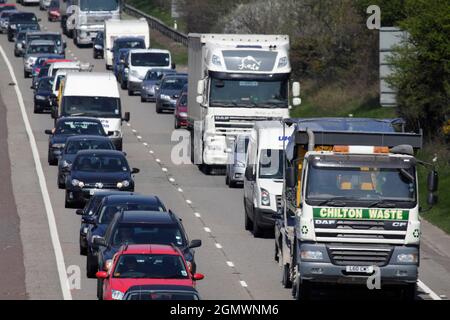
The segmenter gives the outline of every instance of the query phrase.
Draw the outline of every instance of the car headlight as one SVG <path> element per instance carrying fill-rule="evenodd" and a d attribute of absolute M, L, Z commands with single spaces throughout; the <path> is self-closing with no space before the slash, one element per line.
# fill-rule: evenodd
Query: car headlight
<path fill-rule="evenodd" d="M 65 146 L 65 144 L 61 143 L 54 143 L 53 145 L 52 143 L 52 148 L 57 149 L 63 149 Z"/>
<path fill-rule="evenodd" d="M 171 100 L 171 97 L 167 95 L 163 94 L 161 94 L 160 97 L 161 99 L 166 100 Z"/>
<path fill-rule="evenodd" d="M 78 187 L 83 188 L 85 184 L 83 184 L 85 183 L 76 179 L 73 179 L 71 182 L 74 187 Z"/>
<path fill-rule="evenodd" d="M 62 163 L 62 167 L 65 168 L 69 168 L 72 164 L 70 161 L 64 160 Z"/>
<path fill-rule="evenodd" d="M 36 100 L 46 100 L 47 98 L 47 97 L 39 95 L 36 95 L 35 99 L 36 97 Z"/>
<path fill-rule="evenodd" d="M 409 253 L 411 254 L 398 254 L 397 257 L 397 262 L 402 263 L 417 263 L 418 261 L 418 255 L 413 253 Z"/>
<path fill-rule="evenodd" d="M 321 251 L 303 250 L 300 252 L 300 256 L 302 260 L 323 260 L 323 254 Z"/>
<path fill-rule="evenodd" d="M 121 189 L 122 188 L 126 188 L 130 186 L 130 182 L 127 180 L 123 180 L 125 181 L 119 182 L 117 184 L 117 188 Z"/>
<path fill-rule="evenodd" d="M 9 26 L 11 27 L 10 28 L 14 30 L 18 27 L 14 24 L 13 24 Z"/>
<path fill-rule="evenodd" d="M 98 50 L 102 50 L 104 48 L 100 45 L 96 44 L 95 46 L 94 44 L 94 48 Z"/>
<path fill-rule="evenodd" d="M 122 300 L 124 295 L 125 294 L 120 291 L 116 290 L 112 290 L 112 299 L 115 300 Z"/>
<path fill-rule="evenodd" d="M 262 188 L 261 189 L 261 204 L 264 206 L 270 206 L 270 195 L 268 191 Z"/>

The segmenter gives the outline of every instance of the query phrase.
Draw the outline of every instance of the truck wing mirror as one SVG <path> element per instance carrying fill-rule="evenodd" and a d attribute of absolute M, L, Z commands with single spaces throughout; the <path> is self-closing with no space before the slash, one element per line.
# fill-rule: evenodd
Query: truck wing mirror
<path fill-rule="evenodd" d="M 131 117 L 130 112 L 125 112 L 124 116 L 122 120 L 128 122 L 129 122 Z"/>
<path fill-rule="evenodd" d="M 197 94 L 199 95 L 203 95 L 204 91 L 204 80 L 199 80 L 197 84 Z"/>
<path fill-rule="evenodd" d="M 432 193 L 437 191 L 438 189 L 438 175 L 437 171 L 433 170 L 430 172 L 429 172 L 427 181 L 428 187 L 428 191 Z"/>
<path fill-rule="evenodd" d="M 252 181 L 254 180 L 253 173 L 253 165 L 248 165 L 246 168 L 245 172 L 245 176 L 248 181 Z"/>
<path fill-rule="evenodd" d="M 295 175 L 295 171 L 293 167 L 287 167 L 286 170 L 286 186 L 289 188 L 295 188 L 297 183 Z"/>
<path fill-rule="evenodd" d="M 299 97 L 300 95 L 300 83 L 298 82 L 294 82 L 292 86 L 292 96 L 295 97 Z"/>
<path fill-rule="evenodd" d="M 438 203 L 438 196 L 431 192 L 428 194 L 427 201 L 428 205 L 431 207 Z"/>

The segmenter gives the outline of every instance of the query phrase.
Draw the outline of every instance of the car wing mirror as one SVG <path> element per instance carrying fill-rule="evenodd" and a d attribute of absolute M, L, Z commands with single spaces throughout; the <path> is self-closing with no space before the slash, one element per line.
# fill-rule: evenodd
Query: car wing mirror
<path fill-rule="evenodd" d="M 131 172 L 133 174 L 138 174 L 140 171 L 141 170 L 137 168 L 133 168 Z"/>
<path fill-rule="evenodd" d="M 49 129 L 47 129 L 46 131 L 45 129 L 45 134 L 49 135 L 53 135 L 53 131 Z"/>
<path fill-rule="evenodd" d="M 192 240 L 189 245 L 190 250 L 191 249 L 201 247 L 202 243 L 202 241 L 198 239 L 194 240 Z"/>

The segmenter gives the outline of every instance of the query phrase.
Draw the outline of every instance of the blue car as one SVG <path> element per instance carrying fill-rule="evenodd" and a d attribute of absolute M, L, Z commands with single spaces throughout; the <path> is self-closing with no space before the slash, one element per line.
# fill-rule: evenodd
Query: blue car
<path fill-rule="evenodd" d="M 98 207 L 104 198 L 111 195 L 132 195 L 136 194 L 132 192 L 128 192 L 109 190 L 97 190 L 94 194 L 86 204 L 84 208 L 76 210 L 76 214 L 82 217 L 81 221 L 80 232 L 79 244 L 80 248 L 80 255 L 87 255 L 87 236 L 88 230 L 90 225 L 87 223 L 85 218 L 93 215 L 98 209 Z"/>
<path fill-rule="evenodd" d="M 120 62 L 123 60 L 125 60 L 125 58 L 130 49 L 128 48 L 122 48 L 124 49 L 119 49 L 118 54 L 114 56 L 113 63 L 113 70 L 114 74 L 118 79 L 119 73 L 122 71 L 124 64 Z"/>
<path fill-rule="evenodd" d="M 100 237 L 104 237 L 107 228 L 114 216 L 122 210 L 145 211 L 154 211 L 165 212 L 166 208 L 159 198 L 155 196 L 131 195 L 116 195 L 105 196 L 92 214 L 93 215 L 86 216 L 82 216 L 82 220 L 89 225 L 88 226 L 86 237 L 87 249 L 87 278 L 95 278 L 95 274 L 98 270 L 97 261 L 97 250 L 94 249 L 93 244 L 93 239 Z"/>
<path fill-rule="evenodd" d="M 52 106 L 51 99 L 52 99 L 53 89 L 52 91 L 54 79 L 53 77 L 42 77 L 39 81 L 34 92 L 34 114 L 41 113 L 47 110 L 51 110 Z"/>
<path fill-rule="evenodd" d="M 128 48 L 129 49 L 146 49 L 145 39 L 144 38 L 136 37 L 122 37 L 115 39 L 112 50 L 113 56 L 113 64 L 114 66 L 114 61 L 116 58 L 118 54 L 120 49 Z"/>

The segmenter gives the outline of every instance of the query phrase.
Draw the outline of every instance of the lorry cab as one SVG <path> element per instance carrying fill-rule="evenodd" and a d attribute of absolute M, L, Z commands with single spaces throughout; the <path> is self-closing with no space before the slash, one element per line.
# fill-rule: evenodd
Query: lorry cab
<path fill-rule="evenodd" d="M 262 121 L 256 123 L 254 128 L 250 133 L 249 138 L 244 179 L 245 228 L 248 230 L 252 230 L 255 237 L 261 236 L 264 230 L 273 229 L 274 225 L 273 214 L 280 213 L 282 209 L 282 204 L 283 182 L 284 177 L 283 168 L 283 158 L 284 148 L 287 144 L 287 139 L 293 133 L 291 128 L 285 129 L 280 121 Z"/>
<path fill-rule="evenodd" d="M 80 72 L 78 73 L 71 73 L 67 74 L 65 81 L 61 99 L 58 107 L 52 114 L 53 118 L 67 117 L 72 116 L 81 116 L 94 117 L 100 119 L 105 130 L 111 138 L 113 143 L 118 150 L 122 150 L 122 142 L 123 138 L 122 129 L 122 121 L 130 121 L 130 115 L 127 111 L 122 118 L 122 109 L 119 91 L 114 75 L 111 73 L 92 73 Z"/>
<path fill-rule="evenodd" d="M 150 31 L 148 23 L 145 19 L 139 19 L 137 20 L 106 20 L 104 23 L 104 43 L 103 45 L 104 55 L 106 62 L 106 68 L 111 69 L 113 65 L 113 58 L 115 53 L 121 48 L 141 48 L 145 49 L 150 48 Z M 136 38 L 144 40 L 144 45 L 137 47 L 132 44 L 128 44 L 126 40 L 121 46 L 117 40 L 123 38 L 132 38 L 136 41 Z"/>

